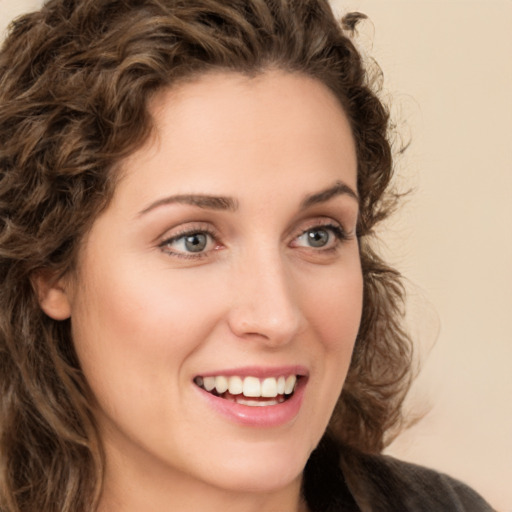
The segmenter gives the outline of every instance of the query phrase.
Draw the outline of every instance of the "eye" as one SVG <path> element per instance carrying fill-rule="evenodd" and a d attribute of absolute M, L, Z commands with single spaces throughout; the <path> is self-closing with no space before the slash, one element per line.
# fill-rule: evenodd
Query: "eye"
<path fill-rule="evenodd" d="M 334 248 L 338 242 L 338 241 L 346 239 L 346 235 L 340 226 L 330 225 L 323 225 L 321 226 L 316 226 L 308 229 L 296 238 L 295 246 L 308 247 L 316 249 L 327 249 Z"/>
<path fill-rule="evenodd" d="M 216 244 L 215 240 L 212 234 L 205 231 L 195 230 L 182 233 L 167 239 L 160 244 L 161 248 L 169 254 L 184 257 L 190 257 L 206 255 L 208 251 L 214 249 Z"/>

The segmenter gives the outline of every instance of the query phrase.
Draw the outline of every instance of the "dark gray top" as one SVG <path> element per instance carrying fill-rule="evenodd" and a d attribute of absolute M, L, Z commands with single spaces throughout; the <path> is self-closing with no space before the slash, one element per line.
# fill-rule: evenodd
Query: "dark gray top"
<path fill-rule="evenodd" d="M 403 462 L 388 456 L 363 454 L 352 449 L 340 446 L 331 440 L 324 438 L 309 460 L 305 470 L 303 494 L 312 512 L 494 512 L 493 508 L 476 492 L 464 484 L 448 476 L 417 465 Z"/>

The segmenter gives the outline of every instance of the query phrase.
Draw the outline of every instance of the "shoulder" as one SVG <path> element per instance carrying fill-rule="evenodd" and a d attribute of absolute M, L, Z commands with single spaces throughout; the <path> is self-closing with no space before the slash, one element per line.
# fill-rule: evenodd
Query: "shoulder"
<path fill-rule="evenodd" d="M 362 483 L 359 487 L 363 492 L 365 500 L 371 504 L 373 511 L 378 512 L 397 511 L 428 512 L 492 512 L 493 510 L 478 493 L 463 483 L 444 474 L 418 465 L 404 462 L 388 456 L 376 455 L 359 455 L 359 474 Z"/>
<path fill-rule="evenodd" d="M 303 489 L 306 500 L 312 510 L 326 512 L 345 511 L 370 512 L 494 512 L 491 506 L 477 493 L 465 484 L 442 473 L 417 465 L 401 461 L 389 456 L 362 453 L 349 447 L 339 444 L 331 438 L 325 436 L 310 457 L 304 474 Z"/>

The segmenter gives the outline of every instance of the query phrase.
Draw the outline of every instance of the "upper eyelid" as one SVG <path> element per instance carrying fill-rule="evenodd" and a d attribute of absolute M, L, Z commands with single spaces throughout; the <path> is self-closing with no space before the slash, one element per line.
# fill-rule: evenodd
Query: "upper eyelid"
<path fill-rule="evenodd" d="M 341 225 L 341 226 L 350 225 L 358 219 L 360 212 L 359 208 L 352 207 L 352 200 L 349 203 L 333 201 L 335 202 L 318 205 L 314 205 L 306 211 L 301 213 L 300 217 L 307 220 L 308 219 L 315 221 L 315 219 L 324 220 L 331 220 Z"/>
<path fill-rule="evenodd" d="M 200 223 L 191 223 L 191 226 L 173 228 L 166 230 L 163 234 L 158 236 L 157 240 L 160 244 L 164 244 L 170 241 L 176 240 L 188 235 L 196 233 L 205 233 L 209 235 L 216 240 L 219 238 L 218 231 L 210 226 Z"/>
<path fill-rule="evenodd" d="M 302 230 L 300 235 L 299 236 L 313 230 L 322 228 L 327 230 L 340 231 L 344 233 L 346 233 L 345 229 L 344 228 L 341 224 L 333 222 L 326 222 L 328 223 L 316 224 L 315 224 L 307 228 Z"/>
<path fill-rule="evenodd" d="M 293 242 L 306 234 L 311 231 L 318 229 L 324 229 L 331 232 L 335 239 L 335 242 L 338 243 L 351 238 L 340 224 L 329 223 L 327 224 L 320 224 L 314 225 L 302 231 L 299 235 L 294 237 L 291 242 Z"/>
<path fill-rule="evenodd" d="M 187 223 L 183 226 L 178 226 L 167 230 L 155 240 L 158 245 L 163 245 L 187 235 L 201 232 L 210 235 L 216 241 L 221 241 L 222 237 L 218 229 L 206 222 L 199 221 Z M 290 229 L 288 236 L 294 239 L 311 229 L 319 227 L 336 227 L 349 237 L 352 231 L 348 229 L 347 230 L 344 223 L 332 217 L 322 217 L 314 218 L 301 221 L 297 227 Z"/>
<path fill-rule="evenodd" d="M 336 228 L 340 229 L 344 233 L 348 235 L 351 231 L 346 229 L 344 223 L 331 217 L 325 217 L 319 218 L 312 219 L 301 224 L 297 231 L 297 234 L 293 235 L 292 239 L 300 236 L 311 229 L 324 227 L 327 228 Z"/>
<path fill-rule="evenodd" d="M 193 230 L 189 232 L 185 232 L 169 237 L 168 237 L 161 241 L 163 242 L 159 245 L 164 246 L 181 239 L 198 233 L 202 233 L 206 234 L 211 237 L 216 242 L 216 238 L 209 232 L 204 230 L 198 231 L 200 230 Z"/>
<path fill-rule="evenodd" d="M 180 258 L 188 260 L 196 260 L 210 256 L 215 247 L 207 250 L 196 252 L 191 252 L 175 249 L 170 247 L 171 244 L 183 238 L 194 234 L 201 233 L 207 234 L 210 238 L 214 246 L 217 244 L 218 240 L 213 233 L 206 229 L 195 229 L 186 229 L 171 236 L 164 237 L 158 244 L 158 248 L 162 253 L 175 258 Z"/>

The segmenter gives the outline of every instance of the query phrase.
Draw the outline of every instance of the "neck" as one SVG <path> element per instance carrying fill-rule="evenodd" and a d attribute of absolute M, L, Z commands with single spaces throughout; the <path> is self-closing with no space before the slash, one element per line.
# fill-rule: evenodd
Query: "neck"
<path fill-rule="evenodd" d="M 183 485 L 177 482 L 170 483 L 162 487 L 155 488 L 155 481 L 149 485 L 145 482 L 138 482 L 128 487 L 120 487 L 106 482 L 104 491 L 97 512 L 108 512 L 114 510 L 118 512 L 139 512 L 143 510 L 150 510 L 154 512 L 168 512 L 178 510 L 182 512 L 233 512 L 274 512 L 278 510 L 282 512 L 307 512 L 307 507 L 300 496 L 300 482 L 295 487 L 294 492 L 281 492 L 277 491 L 268 493 L 248 492 L 233 492 L 212 488 L 206 485 Z"/>
<path fill-rule="evenodd" d="M 153 463 L 149 466 L 140 461 L 135 465 L 126 464 L 126 460 L 107 458 L 107 463 L 102 494 L 97 512 L 139 512 L 144 509 L 154 512 L 168 512 L 172 511 L 189 512 L 256 512 L 307 512 L 307 507 L 302 498 L 301 490 L 302 474 L 286 486 L 278 488 L 236 489 L 223 488 L 195 479 L 189 475 L 177 472 L 163 465 L 156 467 Z"/>

